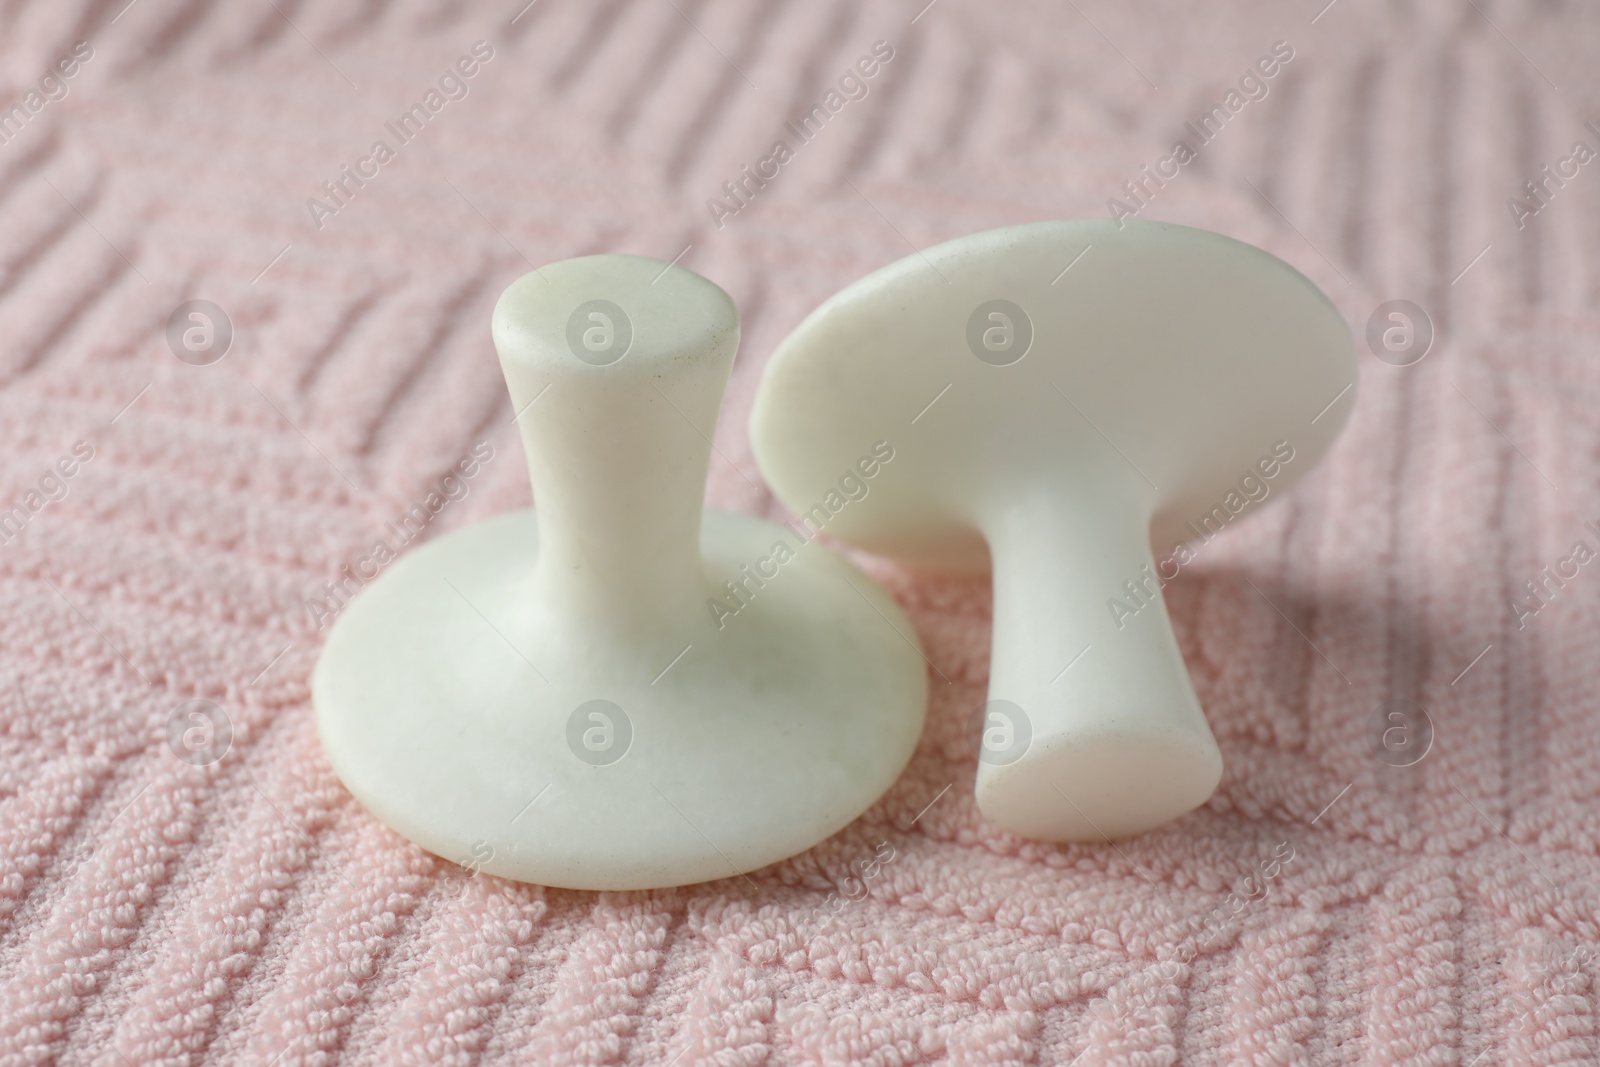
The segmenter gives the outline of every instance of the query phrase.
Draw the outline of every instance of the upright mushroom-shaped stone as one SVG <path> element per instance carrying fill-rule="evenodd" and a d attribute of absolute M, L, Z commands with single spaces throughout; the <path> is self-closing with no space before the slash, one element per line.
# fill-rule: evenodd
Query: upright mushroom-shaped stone
<path fill-rule="evenodd" d="M 1221 777 L 1221 758 L 1179 653 L 1160 592 L 1186 557 L 1179 543 L 1209 538 L 1307 473 L 1334 441 L 1351 408 L 1355 375 L 1353 342 L 1337 310 L 1308 279 L 1266 252 L 1209 232 L 1163 223 L 1086 220 L 1027 224 L 966 237 L 905 257 L 830 297 L 782 342 L 765 372 L 750 424 L 758 462 L 780 498 L 801 513 L 867 440 L 888 439 L 896 454 L 867 499 L 828 518 L 828 534 L 918 566 L 977 572 L 993 567 L 995 601 L 990 683 L 976 791 L 979 807 L 993 822 L 1022 835 L 1052 841 L 1095 841 L 1149 830 L 1205 802 Z"/>
<path fill-rule="evenodd" d="M 713 431 L 740 335 L 735 308 L 723 290 L 689 271 L 637 256 L 605 255 L 562 261 L 513 282 L 494 309 L 493 332 L 530 469 L 536 505 L 446 535 L 402 557 L 353 600 L 331 631 L 312 683 L 320 733 L 332 767 L 363 805 L 402 835 L 444 858 L 505 877 L 568 888 L 621 890 L 672 886 L 737 875 L 802 851 L 849 823 L 895 781 L 920 735 L 926 691 L 925 667 L 911 627 L 891 598 L 847 563 L 787 529 L 754 518 L 701 509 Z"/>

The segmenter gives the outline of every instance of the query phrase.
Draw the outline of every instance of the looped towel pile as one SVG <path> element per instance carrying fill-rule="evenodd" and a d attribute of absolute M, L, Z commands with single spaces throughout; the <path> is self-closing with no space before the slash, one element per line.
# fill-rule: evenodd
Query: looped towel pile
<path fill-rule="evenodd" d="M 236 1064 L 1592 1064 L 1600 1061 L 1600 686 L 1595 649 L 1600 603 L 1600 165 L 1599 10 L 1585 0 L 1175 3 L 546 0 L 454 5 L 433 0 L 244 3 L 84 0 L 6 5 L 0 22 L 0 694 L 0 1064 Z M 972 711 L 985 700 L 991 604 L 986 581 L 915 573 L 856 555 L 910 612 L 933 667 L 927 732 L 902 780 L 856 823 L 807 854 L 741 878 L 656 893 L 590 894 L 506 883 L 420 852 L 359 808 L 328 769 L 316 739 L 307 683 L 325 632 L 380 540 L 398 547 L 530 502 L 525 470 L 486 325 L 496 295 L 532 265 L 604 250 L 676 258 L 735 296 L 746 333 L 716 437 L 708 504 L 782 519 L 753 462 L 744 425 L 763 362 L 784 333 L 837 288 L 917 247 L 1017 221 L 1120 214 L 1215 228 L 1283 255 L 1330 293 L 1363 346 L 1356 413 L 1333 455 L 1280 502 L 1208 543 L 1166 590 L 1178 637 L 1228 765 L 1217 796 L 1183 820 L 1119 845 L 1042 846 L 995 831 L 974 809 Z M 1395 367 L 1365 349 L 1368 318 L 1387 300 L 1413 301 L 1436 333 L 1425 359 Z M 223 358 L 178 358 L 168 316 L 189 300 L 212 301 L 232 332 Z M 1421 760 L 1394 759 L 1389 729 L 1432 731 Z"/>

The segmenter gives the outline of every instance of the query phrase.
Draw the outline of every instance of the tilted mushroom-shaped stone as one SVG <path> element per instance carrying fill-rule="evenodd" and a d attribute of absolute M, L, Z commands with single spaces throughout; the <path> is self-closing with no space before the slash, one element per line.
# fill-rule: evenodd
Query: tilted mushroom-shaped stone
<path fill-rule="evenodd" d="M 528 462 L 536 505 L 457 530 L 404 555 L 354 598 L 330 633 L 312 683 L 320 734 L 332 768 L 365 806 L 399 833 L 440 856 L 495 875 L 567 888 L 624 890 L 673 886 L 736 875 L 802 851 L 851 822 L 897 779 L 921 734 L 927 670 L 910 626 L 891 598 L 848 563 L 781 526 L 702 507 L 713 430 L 740 336 L 736 310 L 723 290 L 688 270 L 636 256 L 606 255 L 566 260 L 521 277 L 504 292 L 493 313 L 493 334 Z"/>
<path fill-rule="evenodd" d="M 1195 551 L 1181 544 L 1209 538 L 1302 477 L 1329 448 L 1351 410 L 1355 372 L 1353 341 L 1337 310 L 1309 280 L 1272 255 L 1214 233 L 1160 222 L 1081 220 L 1028 224 L 960 238 L 894 262 L 832 296 L 780 344 L 764 373 L 750 423 L 758 463 L 782 501 L 830 535 L 917 566 L 976 572 L 992 567 L 995 600 L 990 683 L 976 791 L 978 806 L 994 823 L 1025 836 L 1056 841 L 1113 839 L 1151 829 L 1205 802 L 1221 777 L 1221 758 L 1182 661 L 1159 589 Z M 876 478 L 869 497 L 832 513 L 815 504 L 866 441 L 892 441 L 895 457 Z"/>

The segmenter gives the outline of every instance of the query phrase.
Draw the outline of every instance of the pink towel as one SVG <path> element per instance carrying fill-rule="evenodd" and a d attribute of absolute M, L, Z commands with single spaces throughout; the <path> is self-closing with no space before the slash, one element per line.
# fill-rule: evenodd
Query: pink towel
<path fill-rule="evenodd" d="M 272 1064 L 1589 1064 L 1600 1063 L 1599 566 L 1576 558 L 1600 550 L 1600 167 L 1574 148 L 1600 149 L 1600 10 L 1585 0 L 1235 0 L 1225 3 L 630 0 L 254 2 L 83 0 L 0 10 L 0 529 L 0 1064 Z M 840 286 L 921 246 L 1006 223 L 1121 212 L 1215 228 L 1273 249 L 1325 287 L 1363 342 L 1358 406 L 1341 444 L 1312 478 L 1211 545 L 1167 592 L 1178 635 L 1228 767 L 1211 803 L 1165 828 L 1115 846 L 1030 844 L 989 827 L 974 808 L 970 712 L 984 700 L 991 603 L 986 584 L 865 563 L 902 600 L 936 668 L 926 735 L 902 780 L 856 823 L 808 853 L 741 878 L 670 891 L 593 895 L 477 878 L 402 841 L 353 802 L 321 756 L 309 696 L 321 590 L 481 441 L 496 455 L 429 523 L 428 538 L 530 500 L 487 323 L 499 290 L 535 264 L 605 250 L 672 258 L 726 287 L 742 310 L 746 337 L 716 436 L 709 504 L 774 517 L 744 429 L 764 358 L 803 315 Z M 1437 335 L 1422 361 L 1395 367 L 1365 350 L 1366 323 L 1381 302 L 1404 299 L 1423 308 Z M 233 337 L 219 362 L 221 320 L 167 323 L 182 302 L 221 307 Z M 167 739 L 195 734 L 217 761 L 180 762 Z M 193 699 L 222 708 L 228 727 L 187 717 Z M 864 892 L 848 876 L 880 857 Z"/>

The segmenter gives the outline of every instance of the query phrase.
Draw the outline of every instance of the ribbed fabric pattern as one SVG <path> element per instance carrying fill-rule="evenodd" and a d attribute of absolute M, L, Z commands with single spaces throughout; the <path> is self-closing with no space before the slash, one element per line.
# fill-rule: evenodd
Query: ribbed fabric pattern
<path fill-rule="evenodd" d="M 542 0 L 510 3 L 90 0 L 4 5 L 0 34 L 7 106 L 84 40 L 94 55 L 0 152 L 0 509 L 19 503 L 80 440 L 94 452 L 0 558 L 0 1065 L 373 1064 L 1600 1064 L 1600 680 L 1595 673 L 1600 571 L 1588 566 L 1521 628 L 1508 602 L 1600 521 L 1600 162 L 1587 165 L 1520 231 L 1505 204 L 1600 122 L 1600 10 L 1585 0 L 1295 0 L 1218 5 L 939 1 Z M 319 752 L 307 685 L 322 640 L 305 603 L 480 440 L 496 454 L 429 536 L 529 502 L 529 491 L 486 326 L 498 291 L 533 264 L 605 250 L 674 258 L 725 287 L 740 305 L 746 337 L 718 428 L 708 503 L 775 517 L 744 430 L 762 363 L 777 341 L 826 295 L 915 247 L 1026 219 L 1098 214 L 1280 39 L 1295 58 L 1141 214 L 1223 230 L 1282 254 L 1328 290 L 1359 336 L 1378 302 L 1404 297 L 1428 309 L 1440 338 L 1421 364 L 1396 369 L 1363 352 L 1358 406 L 1341 445 L 1294 493 L 1217 541 L 1167 591 L 1178 636 L 1228 764 L 1221 790 L 1200 812 L 1120 846 L 1041 846 L 995 831 L 975 811 L 969 714 L 985 697 L 990 606 L 987 584 L 863 563 L 901 599 L 936 667 L 926 733 L 909 770 L 861 820 L 807 854 L 741 878 L 675 891 L 590 895 L 474 878 L 402 841 L 353 803 Z M 318 229 L 306 205 L 479 40 L 494 52 L 455 100 Z M 716 226 L 707 205 L 881 39 L 895 56 L 749 205 Z M 226 308 L 236 340 L 220 364 L 190 367 L 168 352 L 162 324 L 191 297 Z M 209 768 L 180 764 L 164 741 L 173 708 L 200 696 L 230 715 L 234 747 Z M 1427 708 L 1436 740 L 1420 764 L 1392 768 L 1372 756 L 1367 721 L 1389 699 Z M 895 858 L 825 927 L 816 914 L 884 841 Z M 1283 847 L 1294 855 L 1236 915 L 1226 894 Z"/>

